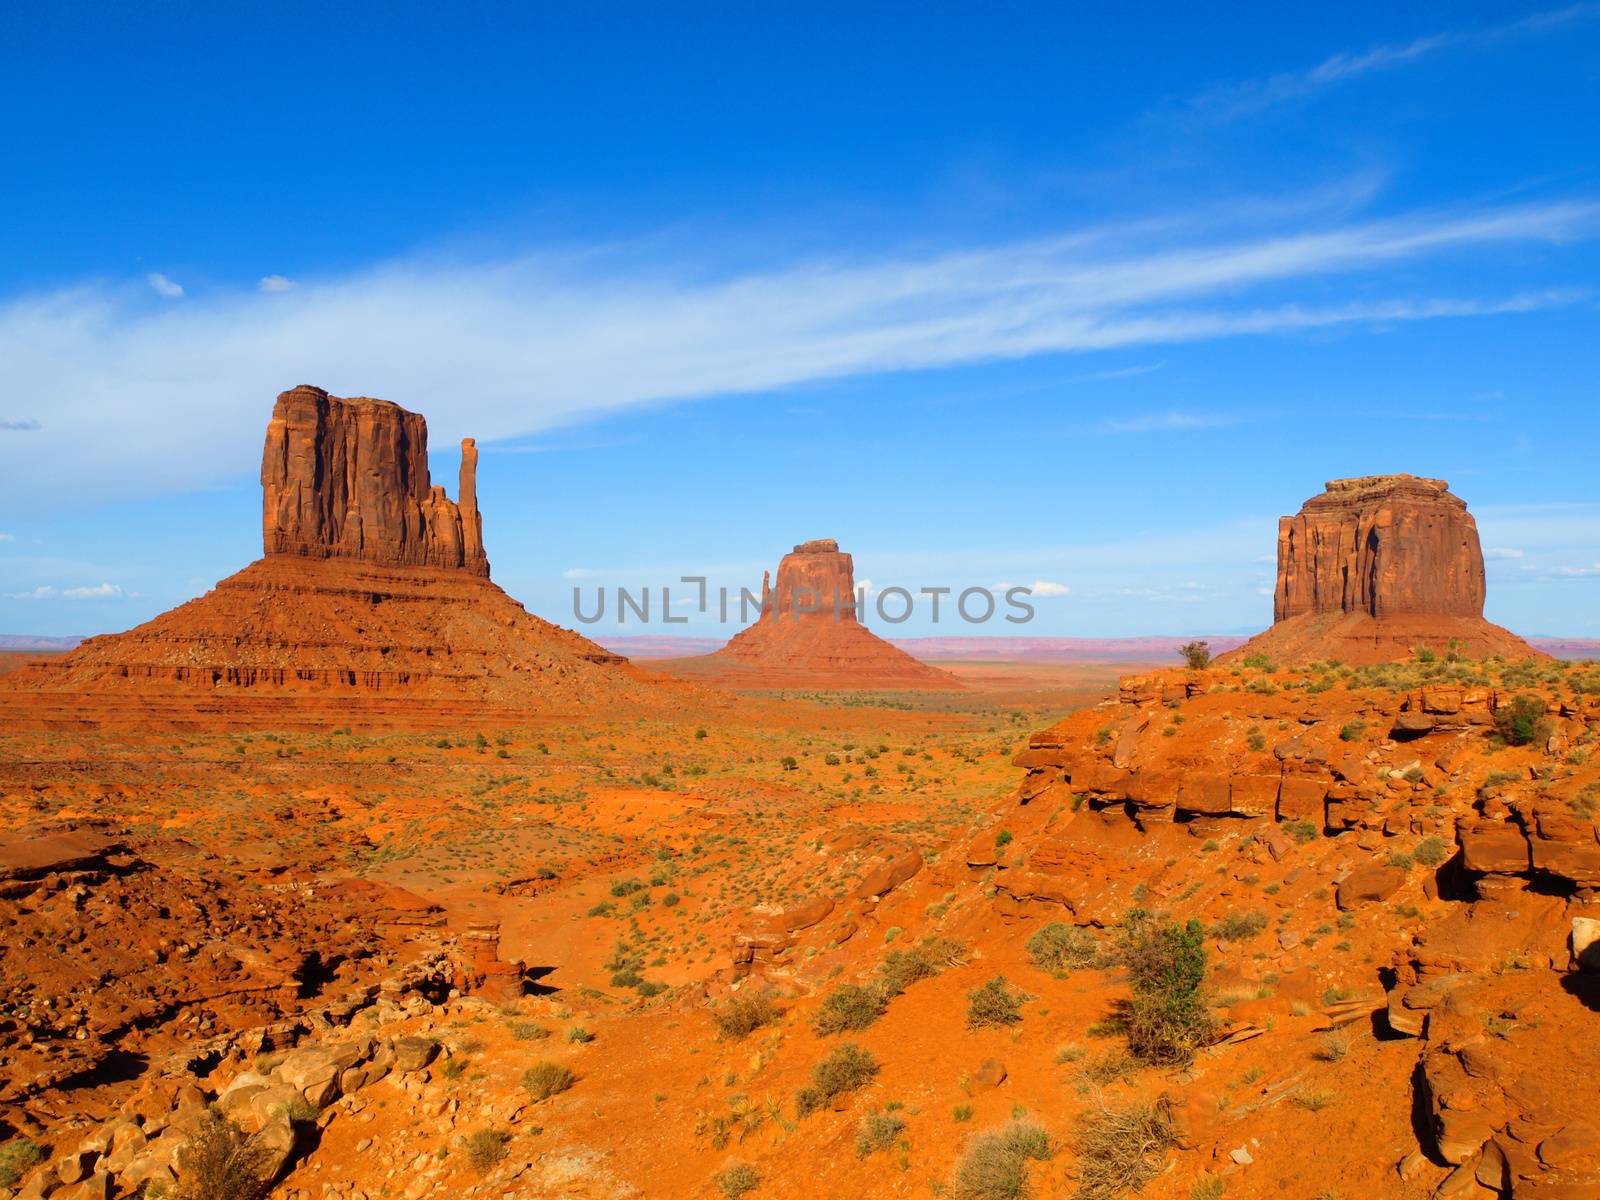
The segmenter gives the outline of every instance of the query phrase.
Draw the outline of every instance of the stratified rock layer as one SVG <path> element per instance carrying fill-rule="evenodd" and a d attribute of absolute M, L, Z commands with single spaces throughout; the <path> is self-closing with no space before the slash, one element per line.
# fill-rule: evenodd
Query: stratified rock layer
<path fill-rule="evenodd" d="M 704 661 L 728 667 L 745 678 L 729 680 L 749 686 L 796 686 L 867 689 L 953 689 L 962 686 L 953 675 L 927 665 L 875 635 L 857 620 L 853 560 L 832 538 L 802 542 L 781 560 L 775 585 L 764 579 L 761 618 Z"/>
<path fill-rule="evenodd" d="M 489 573 L 476 497 L 477 447 L 472 439 L 463 440 L 458 503 L 448 500 L 444 488 L 431 484 L 427 456 L 427 432 L 425 418 L 384 400 L 334 397 L 317 387 L 301 386 L 278 395 L 266 436 L 262 465 L 264 554 L 351 558 L 388 566 L 423 566 L 464 569 L 486 577 Z"/>
<path fill-rule="evenodd" d="M 1446 481 L 1400 474 L 1331 481 L 1295 515 L 1280 518 L 1273 626 L 1232 655 L 1264 654 L 1286 663 L 1332 658 L 1360 664 L 1409 657 L 1419 646 L 1471 656 L 1538 657 L 1538 653 L 1512 633 L 1483 619 L 1485 573 L 1476 525 L 1463 500 L 1449 492 Z"/>

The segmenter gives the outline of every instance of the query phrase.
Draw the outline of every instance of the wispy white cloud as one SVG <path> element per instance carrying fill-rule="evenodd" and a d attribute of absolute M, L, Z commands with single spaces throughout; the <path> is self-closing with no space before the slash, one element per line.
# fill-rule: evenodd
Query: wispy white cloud
<path fill-rule="evenodd" d="M 1049 597 L 1062 597 L 1070 594 L 1070 588 L 1066 585 L 1058 582 L 1042 580 L 1036 580 L 1031 586 L 1031 593 L 1036 596 Z"/>
<path fill-rule="evenodd" d="M 120 585 L 107 582 L 96 585 L 77 586 L 59 589 L 51 585 L 41 585 L 28 591 L 5 594 L 4 598 L 14 600 L 41 600 L 64 599 L 73 600 L 122 598 L 126 596 L 138 597 L 138 593 L 126 593 Z"/>
<path fill-rule="evenodd" d="M 287 292 L 293 289 L 297 286 L 296 282 L 280 274 L 270 274 L 261 278 L 258 282 L 257 287 L 260 292 L 271 294 Z"/>
<path fill-rule="evenodd" d="M 0 542 L 11 542 L 15 540 L 15 535 L 8 532 L 0 532 Z"/>
<path fill-rule="evenodd" d="M 1600 563 L 1583 566 L 1559 566 L 1550 571 L 1553 576 L 1564 578 L 1583 578 L 1600 576 Z"/>
<path fill-rule="evenodd" d="M 0 431 L 38 431 L 42 426 L 38 420 L 30 418 L 0 418 Z"/>
<path fill-rule="evenodd" d="M 157 272 L 151 272 L 146 278 L 150 288 L 160 296 L 167 299 L 176 299 L 184 296 L 185 290 L 181 285 L 164 274 Z"/>
<path fill-rule="evenodd" d="M 1524 557 L 1524 551 L 1520 549 L 1500 547 L 1490 547 L 1482 551 L 1486 560 L 1516 560 Z"/>
<path fill-rule="evenodd" d="M 1108 434 L 1128 434 L 1152 432 L 1167 432 L 1215 428 L 1238 423 L 1238 418 L 1215 414 L 1200 414 L 1175 412 L 1116 419 L 1109 419 L 1096 426 L 1097 432 Z"/>
<path fill-rule="evenodd" d="M 337 393 L 386 396 L 425 413 L 440 444 L 469 433 L 486 441 L 529 435 L 636 406 L 774 389 L 829 378 L 1179 342 L 1524 311 L 1572 301 L 1572 291 L 1538 290 L 1491 298 L 1374 297 L 1373 279 L 1362 278 L 1358 300 L 1338 296 L 1337 280 L 1466 249 L 1481 257 L 1494 244 L 1567 243 L 1600 229 L 1600 203 L 1564 202 L 1411 215 L 1251 237 L 1189 228 L 1176 245 L 1171 224 L 1120 226 L 942 253 L 856 261 L 837 258 L 707 279 L 701 252 L 665 263 L 658 245 L 643 263 L 635 251 L 592 247 L 471 264 L 418 257 L 268 295 L 253 290 L 192 295 L 181 305 L 152 304 L 134 289 L 89 285 L 0 301 L 0 386 L 5 394 L 50 396 L 50 424 L 22 451 L 0 439 L 0 470 L 27 503 L 48 506 L 200 488 L 248 476 L 259 452 L 262 421 L 272 394 L 296 383 L 315 382 Z M 1324 301 L 1314 306 L 1284 300 L 1313 278 Z"/>
<path fill-rule="evenodd" d="M 1283 72 L 1263 79 L 1238 81 L 1215 86 L 1188 100 L 1188 110 L 1211 120 L 1230 120 L 1256 113 L 1278 104 L 1304 97 L 1325 87 L 1368 74 L 1398 68 L 1448 51 L 1488 47 L 1514 37 L 1544 33 L 1600 16 L 1600 4 L 1582 3 L 1540 12 L 1505 24 L 1477 29 L 1439 32 L 1403 42 L 1377 45 L 1361 51 L 1341 51 L 1308 68 Z"/>

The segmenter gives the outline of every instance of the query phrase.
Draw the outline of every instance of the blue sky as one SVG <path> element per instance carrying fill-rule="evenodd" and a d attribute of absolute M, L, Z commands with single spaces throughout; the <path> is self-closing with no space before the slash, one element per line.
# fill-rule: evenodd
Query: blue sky
<path fill-rule="evenodd" d="M 1399 470 L 1447 478 L 1475 510 L 1490 561 L 1489 616 L 1521 632 L 1600 636 L 1600 500 L 1594 480 L 1600 347 L 1600 5 L 1119 6 L 1115 14 L 1051 5 L 480 5 L 218 6 L 124 10 L 61 3 L 0 11 L 0 125 L 10 181 L 0 206 L 0 632 L 67 634 L 123 629 L 197 593 L 259 554 L 258 454 L 273 395 L 300 382 L 392 399 L 429 417 L 437 477 L 453 482 L 455 438 L 481 438 L 480 492 L 496 579 L 536 611 L 570 625 L 573 587 L 659 586 L 691 572 L 737 588 L 800 539 L 836 536 L 876 587 L 1057 584 L 1025 633 L 1072 636 L 1253 631 L 1268 622 L 1275 521 L 1333 477 Z M 915 619 L 898 633 L 972 632 Z"/>

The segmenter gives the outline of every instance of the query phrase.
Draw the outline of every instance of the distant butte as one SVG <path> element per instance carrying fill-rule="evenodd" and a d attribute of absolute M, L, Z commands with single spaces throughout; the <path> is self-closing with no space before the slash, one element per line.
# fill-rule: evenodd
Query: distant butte
<path fill-rule="evenodd" d="M 1404 659 L 1423 646 L 1441 653 L 1453 648 L 1466 657 L 1543 658 L 1524 640 L 1484 619 L 1485 571 L 1476 525 L 1464 501 L 1450 492 L 1446 481 L 1396 474 L 1329 481 L 1324 493 L 1307 500 L 1297 515 L 1280 517 L 1273 625 L 1227 657 L 1262 654 L 1284 665 L 1331 658 L 1358 664 Z"/>
<path fill-rule="evenodd" d="M 768 577 L 763 580 L 762 616 L 713 655 L 682 662 L 724 675 L 723 682 L 746 688 L 812 687 L 828 689 L 895 690 L 959 689 L 963 686 L 954 675 L 921 662 L 873 633 L 857 619 L 853 560 L 832 538 L 802 542 L 780 561 L 775 584 Z"/>
<path fill-rule="evenodd" d="M 429 480 L 426 420 L 386 400 L 336 397 L 304 385 L 280 394 L 267 427 L 262 464 L 264 556 L 199 597 L 125 633 L 91 638 L 68 656 L 7 675 L 5 687 L 55 693 L 228 693 L 238 696 L 335 694 L 468 700 L 520 705 L 539 701 L 608 703 L 650 686 L 620 656 L 531 614 L 490 580 L 476 496 L 476 446 L 464 440 L 458 501 Z"/>

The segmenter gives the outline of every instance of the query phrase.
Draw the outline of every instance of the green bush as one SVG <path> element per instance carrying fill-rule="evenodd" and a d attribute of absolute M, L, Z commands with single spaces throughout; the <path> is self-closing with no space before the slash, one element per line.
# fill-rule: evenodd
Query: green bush
<path fill-rule="evenodd" d="M 1044 970 L 1056 974 L 1092 966 L 1097 959 L 1098 950 L 1094 937 L 1086 929 L 1060 922 L 1051 922 L 1034 933 L 1027 941 L 1026 948 L 1034 964 Z"/>
<path fill-rule="evenodd" d="M 1140 912 L 1127 921 L 1120 946 L 1120 959 L 1128 974 L 1133 994 L 1125 1015 L 1125 1030 L 1131 1052 L 1145 1061 L 1161 1064 L 1187 1064 L 1212 1035 L 1215 1026 L 1202 991 L 1206 974 L 1205 927 L 1193 918 L 1181 926 L 1171 922 L 1161 923 Z"/>
<path fill-rule="evenodd" d="M 1181 647 L 1180 652 L 1184 659 L 1187 666 L 1192 669 L 1204 669 L 1210 665 L 1212 658 L 1208 643 L 1204 641 L 1193 641 Z"/>
<path fill-rule="evenodd" d="M 826 1058 L 814 1065 L 811 1085 L 797 1092 L 797 1112 L 800 1117 L 805 1117 L 830 1103 L 838 1096 L 865 1087 L 879 1071 L 879 1066 L 871 1054 L 854 1043 L 847 1042 L 836 1047 Z"/>
<path fill-rule="evenodd" d="M 1501 737 L 1510 745 L 1521 746 L 1544 741 L 1550 736 L 1551 726 L 1545 715 L 1545 704 L 1540 698 L 1528 695 L 1519 695 L 1509 704 L 1498 704 L 1494 713 L 1494 723 Z"/>
<path fill-rule="evenodd" d="M 576 1081 L 576 1076 L 570 1069 L 560 1064 L 548 1061 L 541 1061 L 527 1068 L 521 1076 L 521 1083 L 535 1101 L 543 1100 L 570 1089 Z"/>
<path fill-rule="evenodd" d="M 1004 1027 L 1018 1023 L 1021 1019 L 1020 1006 L 1028 997 L 1021 993 L 1012 990 L 1003 976 L 997 976 L 968 992 L 968 1006 L 967 1023 L 969 1028 Z"/>
<path fill-rule="evenodd" d="M 45 1158 L 45 1152 L 38 1143 L 24 1137 L 17 1137 L 0 1145 L 0 1187 L 15 1188 L 27 1172 Z"/>
<path fill-rule="evenodd" d="M 1360 739 L 1365 730 L 1365 723 L 1358 721 L 1353 721 L 1344 725 L 1340 730 L 1339 735 L 1342 741 L 1352 742 Z"/>
<path fill-rule="evenodd" d="M 1048 1135 L 1038 1126 L 1020 1120 L 973 1137 L 955 1171 L 952 1190 L 955 1200 L 1023 1200 L 1032 1195 L 1026 1166 L 1030 1160 L 1046 1160 L 1052 1155 L 1052 1147 Z"/>
<path fill-rule="evenodd" d="M 812 1018 L 813 1030 L 823 1036 L 849 1031 L 859 1031 L 870 1027 L 886 1011 L 888 999 L 883 989 L 875 984 L 843 983 L 825 996 Z"/>

